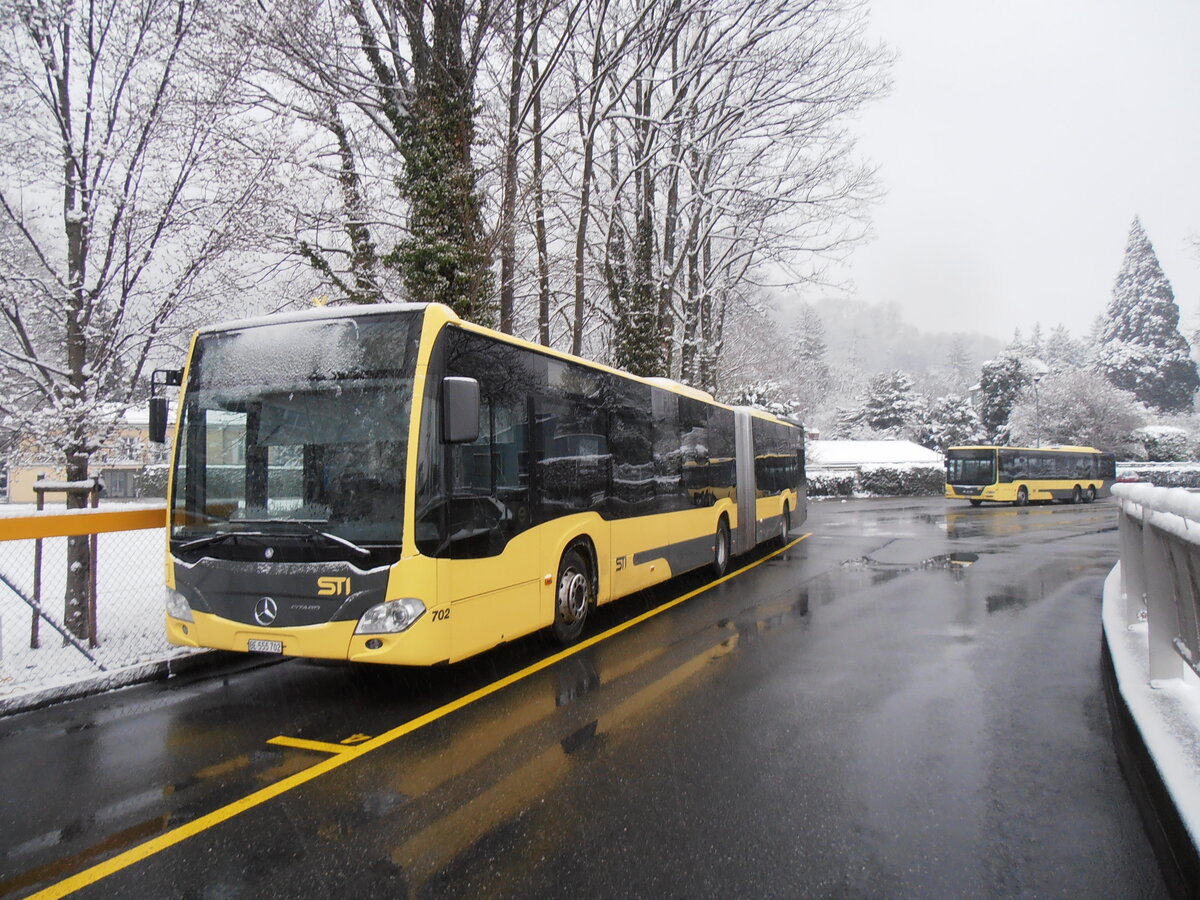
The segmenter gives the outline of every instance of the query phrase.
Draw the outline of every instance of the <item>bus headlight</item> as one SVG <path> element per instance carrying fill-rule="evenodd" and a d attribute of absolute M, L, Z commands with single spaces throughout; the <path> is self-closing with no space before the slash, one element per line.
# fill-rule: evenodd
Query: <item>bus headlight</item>
<path fill-rule="evenodd" d="M 367 610 L 361 617 L 355 630 L 355 634 L 382 634 L 403 632 L 413 625 L 427 609 L 421 600 L 413 598 L 404 598 L 378 604 Z"/>
<path fill-rule="evenodd" d="M 173 618 L 188 622 L 194 622 L 192 611 L 188 602 L 182 594 L 170 587 L 166 588 L 165 603 L 167 614 Z"/>

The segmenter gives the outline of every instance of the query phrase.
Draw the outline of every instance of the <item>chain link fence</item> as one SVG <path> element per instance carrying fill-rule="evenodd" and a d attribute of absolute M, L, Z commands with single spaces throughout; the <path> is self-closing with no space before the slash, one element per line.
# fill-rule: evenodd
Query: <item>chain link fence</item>
<path fill-rule="evenodd" d="M 160 502 L 140 504 L 108 504 L 99 509 L 65 512 L 62 506 L 37 513 L 33 507 L 12 506 L 0 508 L 0 713 L 20 698 L 35 694 L 69 694 L 71 686 L 98 678 L 119 684 L 140 666 L 162 662 L 191 651 L 166 644 L 163 620 L 165 510 Z"/>

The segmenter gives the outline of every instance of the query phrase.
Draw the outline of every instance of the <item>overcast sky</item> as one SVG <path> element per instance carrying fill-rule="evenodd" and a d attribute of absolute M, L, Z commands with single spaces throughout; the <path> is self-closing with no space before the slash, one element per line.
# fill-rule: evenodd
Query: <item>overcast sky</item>
<path fill-rule="evenodd" d="M 1200 4 L 1197 0 L 1006 0 L 987 3 L 958 0 L 871 0 L 871 31 L 898 51 L 893 92 L 861 116 L 859 150 L 877 165 L 886 196 L 873 209 L 875 240 L 855 251 L 849 270 L 858 298 L 873 302 L 896 302 L 911 322 L 928 331 L 979 330 L 1007 340 L 1016 325 L 1026 334 L 1037 320 L 1046 332 L 1060 321 L 1081 336 L 1108 302 L 1132 219 L 1139 214 L 1175 292 L 1186 327 L 1200 317 L 1200 256 L 1188 239 L 1200 236 Z"/>

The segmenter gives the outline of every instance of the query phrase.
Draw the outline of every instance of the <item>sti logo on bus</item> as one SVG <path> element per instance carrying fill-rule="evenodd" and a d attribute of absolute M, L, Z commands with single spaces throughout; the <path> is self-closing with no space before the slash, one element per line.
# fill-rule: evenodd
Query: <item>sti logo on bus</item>
<path fill-rule="evenodd" d="M 325 576 L 317 579 L 318 595 L 323 596 L 328 596 L 349 595 L 351 592 L 351 579 L 347 576 Z"/>

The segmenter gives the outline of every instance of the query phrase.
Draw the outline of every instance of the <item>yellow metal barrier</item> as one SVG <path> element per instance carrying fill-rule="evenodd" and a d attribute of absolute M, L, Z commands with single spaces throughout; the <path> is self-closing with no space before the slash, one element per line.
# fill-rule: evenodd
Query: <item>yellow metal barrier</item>
<path fill-rule="evenodd" d="M 23 516 L 0 517 L 0 541 L 25 540 L 42 538 L 75 536 L 166 527 L 166 505 L 159 507 L 141 508 L 130 510 L 109 510 L 83 509 L 68 511 L 45 511 Z"/>

